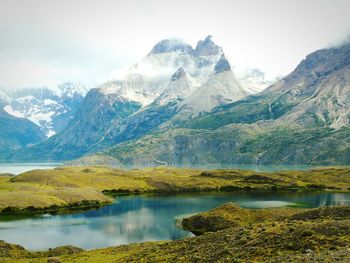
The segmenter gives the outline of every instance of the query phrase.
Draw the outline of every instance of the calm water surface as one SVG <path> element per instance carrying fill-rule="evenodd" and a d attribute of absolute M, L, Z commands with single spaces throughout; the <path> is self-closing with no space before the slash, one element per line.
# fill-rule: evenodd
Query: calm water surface
<path fill-rule="evenodd" d="M 176 218 L 210 209 L 227 202 L 233 202 L 243 207 L 252 208 L 261 208 L 293 205 L 301 203 L 310 207 L 316 207 L 328 205 L 350 205 L 350 193 L 337 193 L 315 192 L 313 193 L 218 193 L 196 194 L 166 196 L 160 195 L 125 196 L 117 198 L 113 204 L 99 209 L 71 215 L 43 215 L 27 219 L 7 220 L 0 221 L 0 239 L 13 243 L 19 244 L 29 249 L 37 250 L 69 244 L 88 249 L 138 242 L 157 240 L 173 240 L 191 236 L 192 234 L 177 227 Z"/>

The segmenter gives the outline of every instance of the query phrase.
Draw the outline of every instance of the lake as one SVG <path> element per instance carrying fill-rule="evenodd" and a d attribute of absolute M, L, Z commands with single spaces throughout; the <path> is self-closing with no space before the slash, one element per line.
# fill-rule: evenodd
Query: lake
<path fill-rule="evenodd" d="M 250 208 L 262 208 L 302 204 L 309 207 L 316 207 L 328 205 L 350 205 L 350 193 L 311 192 L 313 193 L 296 192 L 292 193 L 211 193 L 174 195 L 170 196 L 164 195 L 139 195 L 118 197 L 113 204 L 98 209 L 70 215 L 43 215 L 25 219 L 10 220 L 0 221 L 0 239 L 12 243 L 19 244 L 29 249 L 35 250 L 46 249 L 68 244 L 87 249 L 97 248 L 136 242 L 163 240 L 174 240 L 192 236 L 190 232 L 183 230 L 176 226 L 176 219 L 188 215 L 211 209 L 226 202 L 233 202 L 243 207 Z"/>

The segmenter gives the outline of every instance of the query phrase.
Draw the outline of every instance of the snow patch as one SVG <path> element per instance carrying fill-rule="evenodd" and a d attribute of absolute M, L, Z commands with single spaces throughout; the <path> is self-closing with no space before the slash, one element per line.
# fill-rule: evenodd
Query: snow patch
<path fill-rule="evenodd" d="M 44 103 L 45 106 L 51 105 L 55 105 L 59 104 L 55 101 L 50 99 L 44 99 L 43 103 Z"/>
<path fill-rule="evenodd" d="M 17 101 L 22 102 L 27 102 L 35 99 L 35 97 L 30 95 L 31 96 L 24 96 L 17 99 Z"/>
<path fill-rule="evenodd" d="M 52 130 L 49 130 L 46 134 L 46 135 L 48 138 L 56 134 L 56 132 Z"/>
<path fill-rule="evenodd" d="M 39 126 L 41 126 L 42 122 L 46 122 L 48 123 L 52 121 L 52 117 L 55 113 L 56 112 L 52 111 L 46 113 L 38 111 L 36 112 L 35 112 L 29 116 L 27 118 L 31 121 Z"/>
<path fill-rule="evenodd" d="M 14 110 L 12 107 L 13 106 L 7 105 L 6 106 L 2 108 L 9 114 L 15 117 L 21 118 L 25 118 L 25 116 L 19 111 Z"/>

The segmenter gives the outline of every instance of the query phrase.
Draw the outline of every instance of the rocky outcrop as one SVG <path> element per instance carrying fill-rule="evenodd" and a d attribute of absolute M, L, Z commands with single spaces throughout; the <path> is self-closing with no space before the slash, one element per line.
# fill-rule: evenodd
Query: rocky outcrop
<path fill-rule="evenodd" d="M 186 76 L 186 73 L 183 67 L 179 68 L 171 77 L 171 81 L 175 81 L 181 78 Z"/>
<path fill-rule="evenodd" d="M 212 40 L 212 36 L 210 35 L 208 35 L 204 40 L 200 40 L 197 44 L 195 51 L 196 56 L 209 56 L 218 55 L 222 53 L 222 48 L 215 44 Z"/>
<path fill-rule="evenodd" d="M 222 54 L 219 61 L 218 62 L 215 66 L 214 70 L 215 74 L 217 74 L 221 73 L 225 71 L 231 71 L 231 67 L 227 59 L 226 59 L 224 54 Z"/>
<path fill-rule="evenodd" d="M 157 43 L 152 49 L 150 53 L 150 54 L 154 54 L 170 52 L 174 52 L 179 51 L 187 53 L 193 53 L 193 49 L 192 47 L 181 40 L 179 39 L 166 39 Z"/>

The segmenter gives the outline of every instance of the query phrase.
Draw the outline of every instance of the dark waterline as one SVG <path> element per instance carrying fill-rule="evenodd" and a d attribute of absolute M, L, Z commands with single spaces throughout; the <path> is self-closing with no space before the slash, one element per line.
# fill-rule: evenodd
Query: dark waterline
<path fill-rule="evenodd" d="M 316 207 L 328 205 L 350 205 L 350 193 L 307 192 L 295 192 L 293 193 L 217 193 L 174 195 L 170 196 L 162 195 L 127 196 L 118 197 L 114 203 L 99 209 L 71 215 L 61 215 L 53 216 L 49 215 L 37 216 L 33 218 L 0 222 L 0 238 L 8 242 L 19 244 L 29 249 L 35 250 L 52 248 L 57 246 L 69 244 L 88 249 L 138 242 L 161 240 L 174 240 L 192 236 L 190 232 L 185 231 L 176 226 L 176 219 L 198 212 L 208 210 L 227 202 L 233 202 L 243 207 L 252 208 L 262 208 L 302 204 L 311 207 Z"/>

